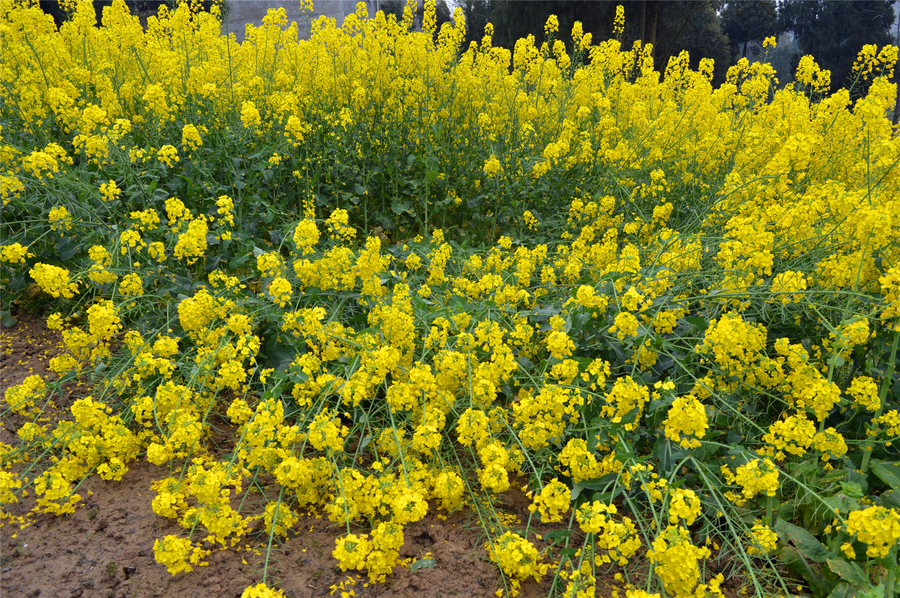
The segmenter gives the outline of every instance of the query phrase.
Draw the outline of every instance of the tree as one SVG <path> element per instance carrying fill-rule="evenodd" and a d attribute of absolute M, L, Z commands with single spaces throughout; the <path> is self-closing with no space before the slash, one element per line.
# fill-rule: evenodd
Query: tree
<path fill-rule="evenodd" d="M 131 14 L 139 18 L 142 26 L 146 27 L 147 18 L 158 14 L 160 6 L 165 5 L 174 6 L 176 0 L 125 0 Z M 39 0 L 39 5 L 42 11 L 53 16 L 57 27 L 70 18 L 58 0 Z M 93 0 L 93 5 L 98 23 L 102 22 L 102 12 L 104 8 L 112 5 L 112 0 Z M 203 0 L 202 4 L 203 10 L 210 10 L 213 4 L 213 0 Z M 227 2 L 219 2 L 220 10 L 224 13 L 227 9 Z"/>
<path fill-rule="evenodd" d="M 812 55 L 821 68 L 831 70 L 832 91 L 845 87 L 853 85 L 852 66 L 863 45 L 872 44 L 883 46 L 891 43 L 890 29 L 894 19 L 893 7 L 895 0 L 858 0 L 851 2 L 840 0 L 783 0 L 779 16 L 782 28 L 793 32 L 803 53 Z M 860 87 L 854 90 L 860 94 L 866 91 Z M 795 62 L 799 62 L 800 55 L 796 55 Z"/>
<path fill-rule="evenodd" d="M 495 25 L 494 44 L 509 48 L 513 47 L 516 40 L 532 34 L 538 42 L 544 41 L 544 25 L 548 16 L 555 13 L 559 22 L 559 38 L 566 42 L 575 21 L 581 21 L 584 33 L 591 33 L 595 42 L 611 38 L 617 4 L 623 4 L 625 12 L 625 29 L 620 40 L 625 48 L 630 48 L 636 39 L 653 46 L 653 57 L 659 70 L 664 70 L 670 58 L 685 50 L 690 53 L 692 66 L 696 68 L 701 58 L 707 57 L 715 59 L 715 80 L 722 81 L 731 62 L 727 36 L 722 32 L 716 12 L 723 2 L 712 0 L 678 0 L 674 1 L 642 0 L 622 1 L 618 0 L 558 1 L 540 0 L 493 2 L 486 0 L 464 0 L 463 7 L 490 8 L 488 19 Z M 480 37 L 480 30 L 475 38 Z"/>
<path fill-rule="evenodd" d="M 778 19 L 777 4 L 775 0 L 732 0 L 727 2 L 720 15 L 721 26 L 724 33 L 728 36 L 731 43 L 733 56 L 747 57 L 749 47 L 751 42 L 760 42 L 770 36 L 778 35 Z"/>
<path fill-rule="evenodd" d="M 398 21 L 402 20 L 403 15 L 406 5 L 406 0 L 386 0 L 380 3 L 380 10 L 387 15 L 394 14 Z M 450 21 L 452 17 L 451 12 L 445 0 L 436 0 L 435 5 L 436 27 L 436 32 L 439 32 L 443 24 Z M 414 18 L 414 28 L 421 27 L 424 15 L 424 3 L 419 3 Z"/>
<path fill-rule="evenodd" d="M 491 21 L 491 17 L 496 4 L 496 0 L 457 0 L 457 4 L 462 9 L 466 24 L 466 37 L 464 47 L 468 46 L 471 41 L 480 41 L 486 25 Z"/>

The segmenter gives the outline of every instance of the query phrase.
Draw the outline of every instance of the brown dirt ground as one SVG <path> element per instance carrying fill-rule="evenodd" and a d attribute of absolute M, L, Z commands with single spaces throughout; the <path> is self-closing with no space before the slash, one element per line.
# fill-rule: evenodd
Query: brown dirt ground
<path fill-rule="evenodd" d="M 64 516 L 40 515 L 24 530 L 8 523 L 0 529 L 0 596 L 7 597 L 46 597 L 61 598 L 238 597 L 246 587 L 263 581 L 265 549 L 213 552 L 207 566 L 173 576 L 153 558 L 153 540 L 182 531 L 176 523 L 153 514 L 151 482 L 168 476 L 168 470 L 141 461 L 133 463 L 121 482 L 107 482 L 95 476 L 86 480 L 78 490 L 85 498 L 74 514 Z M 430 552 L 435 562 L 433 568 L 415 571 L 399 566 L 384 584 L 365 585 L 366 579 L 341 572 L 331 554 L 335 540 L 344 530 L 326 520 L 306 517 L 286 541 L 274 543 L 266 581 L 292 598 L 338 595 L 331 587 L 352 577 L 360 580 L 352 588 L 359 597 L 438 597 L 451 596 L 492 597 L 503 584 L 496 567 L 486 559 L 480 528 L 470 515 L 458 513 L 443 521 L 434 514 L 407 528 L 401 557 L 415 560 Z M 0 329 L 0 395 L 32 373 L 55 376 L 47 370 L 48 360 L 59 352 L 60 335 L 46 328 L 41 318 L 18 313 L 19 323 L 9 329 Z M 517 491 L 504 496 L 506 512 L 526 517 L 528 500 Z M 532 598 L 549 594 L 549 581 L 523 584 L 521 597 Z M 15 445 L 15 433 L 21 423 L 10 417 L 0 429 L 0 441 Z M 63 409 L 74 397 L 87 395 L 88 389 L 75 387 L 59 406 Z M 254 546 L 260 546 L 266 538 L 258 537 Z"/>

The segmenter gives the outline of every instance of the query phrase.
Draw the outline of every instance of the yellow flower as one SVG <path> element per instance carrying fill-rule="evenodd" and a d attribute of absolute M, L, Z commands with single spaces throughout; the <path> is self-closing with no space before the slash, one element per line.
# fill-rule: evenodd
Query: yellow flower
<path fill-rule="evenodd" d="M 307 255 L 312 252 L 312 249 L 318 241 L 320 236 L 317 226 L 314 220 L 307 218 L 299 222 L 293 234 L 293 240 L 295 245 L 299 250 L 301 255 Z"/>
<path fill-rule="evenodd" d="M 648 552 L 648 556 L 655 565 L 654 571 L 662 581 L 667 593 L 677 596 L 690 596 L 700 580 L 699 559 L 711 557 L 711 551 L 705 547 L 696 547 L 691 543 L 690 534 L 685 528 L 678 526 L 668 526 L 657 538 L 653 543 L 653 549 Z"/>
<path fill-rule="evenodd" d="M 617 424 L 625 422 L 623 427 L 627 430 L 634 430 L 637 426 L 637 422 L 643 411 L 643 407 L 650 399 L 649 391 L 646 387 L 637 383 L 629 375 L 616 380 L 611 390 L 606 396 L 606 405 L 602 407 L 602 412 L 605 417 L 609 417 L 612 422 Z"/>
<path fill-rule="evenodd" d="M 29 272 L 29 273 L 42 290 L 54 297 L 59 297 L 72 298 L 78 291 L 78 287 L 77 283 L 69 281 L 69 271 L 65 269 L 42 263 L 37 263 Z"/>
<path fill-rule="evenodd" d="M 261 116 L 254 102 L 250 101 L 243 101 L 241 108 L 241 122 L 246 128 L 259 127 L 261 123 Z"/>
<path fill-rule="evenodd" d="M 110 202 L 119 198 L 123 191 L 119 188 L 114 180 L 111 180 L 107 183 L 100 184 L 100 191 L 104 201 Z"/>
<path fill-rule="evenodd" d="M 179 259 L 186 259 L 188 265 L 196 263 L 198 259 L 204 256 L 207 248 L 207 236 L 209 231 L 206 218 L 202 215 L 197 218 L 190 220 L 187 231 L 179 236 L 174 251 L 175 257 Z"/>
<path fill-rule="evenodd" d="M 549 36 L 559 31 L 559 26 L 558 19 L 556 15 L 550 15 L 547 20 L 544 27 L 545 35 Z"/>
<path fill-rule="evenodd" d="M 885 558 L 893 546 L 900 544 L 900 513 L 894 509 L 878 506 L 874 506 L 861 510 L 854 511 L 849 514 L 847 522 L 847 533 L 857 536 L 858 540 L 868 545 L 867 554 L 870 558 Z"/>
<path fill-rule="evenodd" d="M 241 598 L 285 598 L 285 595 L 283 591 L 268 587 L 265 583 L 260 583 L 253 586 L 248 587 L 241 593 Z"/>
<path fill-rule="evenodd" d="M 57 206 L 48 212 L 48 219 L 52 230 L 62 233 L 63 230 L 71 230 L 73 221 L 69 212 L 64 206 Z"/>
<path fill-rule="evenodd" d="M 191 124 L 182 126 L 182 138 L 181 142 L 182 146 L 192 151 L 203 145 L 203 142 L 197 127 Z"/>
<path fill-rule="evenodd" d="M 269 502 L 265 508 L 264 519 L 265 529 L 276 535 L 286 537 L 289 530 L 299 519 L 296 513 L 291 510 L 287 504 L 280 502 Z"/>
<path fill-rule="evenodd" d="M 529 508 L 533 510 L 537 509 L 540 513 L 542 522 L 549 523 L 562 521 L 563 514 L 569 510 L 570 504 L 571 490 L 556 478 L 553 478 L 549 483 L 545 484 L 539 495 L 535 499 L 535 503 Z"/>
<path fill-rule="evenodd" d="M 139 296 L 143 294 L 143 284 L 140 275 L 135 273 L 128 273 L 122 280 L 118 289 L 125 295 L 132 296 Z"/>
<path fill-rule="evenodd" d="M 679 518 L 684 519 L 687 526 L 692 525 L 701 512 L 701 504 L 699 498 L 693 490 L 687 489 L 678 489 L 672 494 L 669 505 L 669 515 L 670 523 L 675 524 Z"/>
<path fill-rule="evenodd" d="M 489 159 L 485 160 L 483 167 L 483 171 L 486 175 L 490 176 L 494 176 L 499 175 L 502 171 L 502 167 L 500 161 L 492 154 Z"/>
<path fill-rule="evenodd" d="M 342 571 L 346 571 L 352 569 L 361 570 L 365 567 L 366 559 L 372 548 L 367 536 L 358 536 L 354 534 L 350 534 L 336 539 L 336 547 L 332 553 Z"/>
<path fill-rule="evenodd" d="M 407 488 L 392 501 L 393 517 L 393 521 L 402 525 L 409 523 L 414 523 L 420 520 L 427 514 L 428 506 L 427 502 L 419 492 Z"/>
<path fill-rule="evenodd" d="M 764 494 L 770 497 L 774 497 L 779 486 L 779 471 L 773 462 L 769 459 L 763 460 L 755 459 L 743 465 L 738 467 L 736 471 L 735 480 L 743 489 L 743 494 L 746 499 L 752 499 L 758 494 Z"/>
<path fill-rule="evenodd" d="M 668 439 L 678 443 L 683 448 L 697 448 L 701 446 L 699 439 L 704 438 L 708 425 L 706 412 L 702 403 L 692 394 L 676 397 L 669 410 L 667 419 L 663 422 L 665 427 L 665 434 Z"/>
<path fill-rule="evenodd" d="M 871 377 L 865 376 L 859 376 L 854 378 L 847 392 L 853 397 L 854 403 L 869 411 L 874 412 L 878 410 L 881 405 L 877 383 Z"/>
<path fill-rule="evenodd" d="M 157 159 L 169 168 L 173 167 L 174 163 L 179 161 L 178 150 L 173 146 L 168 144 L 161 147 L 157 152 Z"/>
<path fill-rule="evenodd" d="M 192 565 L 198 565 L 210 552 L 192 544 L 191 540 L 173 535 L 168 535 L 161 539 L 157 539 L 154 544 L 154 557 L 156 562 L 166 566 L 170 574 L 174 576 L 183 571 L 188 572 L 193 570 Z"/>
<path fill-rule="evenodd" d="M 748 555 L 762 555 L 767 554 L 773 551 L 777 548 L 778 540 L 777 534 L 768 526 L 757 520 L 749 531 L 751 542 L 747 549 Z"/>
<path fill-rule="evenodd" d="M 18 413 L 27 413 L 35 407 L 35 400 L 40 401 L 46 393 L 47 387 L 43 379 L 38 375 L 29 375 L 21 384 L 7 388 L 5 392 L 4 398 L 7 404 L 12 411 Z"/>
<path fill-rule="evenodd" d="M 19 243 L 14 243 L 9 245 L 0 246 L 0 261 L 15 264 L 17 263 L 24 264 L 27 257 L 34 257 L 34 254 L 28 251 L 28 247 L 24 247 Z"/>
<path fill-rule="evenodd" d="M 546 344 L 551 356 L 557 359 L 563 359 L 572 355 L 572 352 L 575 348 L 575 344 L 565 332 L 559 331 L 553 331 L 548 334 Z"/>

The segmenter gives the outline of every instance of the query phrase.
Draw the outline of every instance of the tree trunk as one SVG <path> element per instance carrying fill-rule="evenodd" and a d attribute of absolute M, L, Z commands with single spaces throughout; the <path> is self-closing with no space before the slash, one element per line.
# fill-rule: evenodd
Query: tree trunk
<path fill-rule="evenodd" d="M 641 14 L 639 32 L 639 38 L 643 43 L 646 39 L 646 32 L 647 0 L 643 0 L 641 4 Z"/>
<path fill-rule="evenodd" d="M 652 7 L 653 7 L 650 27 L 649 40 L 648 40 L 652 47 L 651 50 L 651 57 L 655 58 L 656 48 L 656 40 L 658 19 L 659 3 L 657 2 L 653 2 Z"/>

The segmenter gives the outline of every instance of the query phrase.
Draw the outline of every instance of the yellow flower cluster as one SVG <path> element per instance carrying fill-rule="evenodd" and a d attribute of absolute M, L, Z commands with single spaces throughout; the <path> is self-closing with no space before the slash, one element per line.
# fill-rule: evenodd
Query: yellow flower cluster
<path fill-rule="evenodd" d="M 648 553 L 650 560 L 654 563 L 656 572 L 662 581 L 667 593 L 677 597 L 695 596 L 695 590 L 701 580 L 700 573 L 700 559 L 711 557 L 711 552 L 708 548 L 694 546 L 691 541 L 689 531 L 683 527 L 670 525 L 660 533 L 653 543 L 653 547 Z"/>
<path fill-rule="evenodd" d="M 770 459 L 755 459 L 738 467 L 735 472 L 731 472 L 727 465 L 722 465 L 722 472 L 728 484 L 736 484 L 742 487 L 743 499 L 739 496 L 729 495 L 735 503 L 741 505 L 761 494 L 771 497 L 775 496 L 779 487 L 779 470 Z"/>
<path fill-rule="evenodd" d="M 865 509 L 852 511 L 848 516 L 847 525 L 847 533 L 857 536 L 858 540 L 868 545 L 867 555 L 872 558 L 885 558 L 893 546 L 900 545 L 900 514 L 896 510 L 878 506 L 873 506 Z"/>
<path fill-rule="evenodd" d="M 516 533 L 508 531 L 484 545 L 492 561 L 496 563 L 510 579 L 513 591 L 517 593 L 521 583 L 530 577 L 538 582 L 549 569 L 551 564 L 542 562 L 542 558 L 536 547 L 528 540 Z"/>

